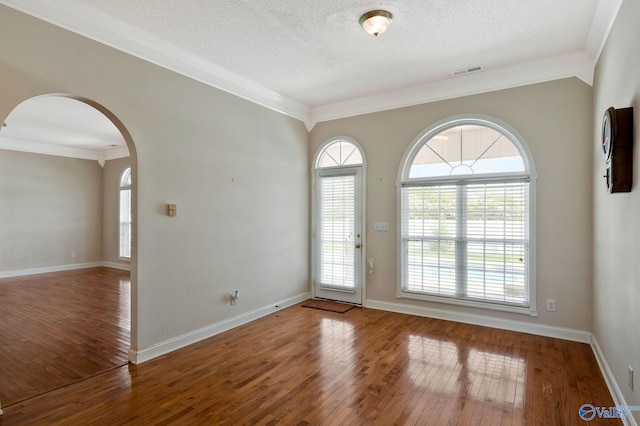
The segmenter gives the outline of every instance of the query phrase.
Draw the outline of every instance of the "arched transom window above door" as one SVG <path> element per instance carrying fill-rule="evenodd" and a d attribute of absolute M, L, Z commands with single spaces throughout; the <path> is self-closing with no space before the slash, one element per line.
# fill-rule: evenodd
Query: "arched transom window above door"
<path fill-rule="evenodd" d="M 356 145 L 349 141 L 343 140 L 337 140 L 328 144 L 319 154 L 315 167 L 320 168 L 339 167 L 344 166 L 359 165 L 363 163 L 363 159 L 360 150 Z"/>

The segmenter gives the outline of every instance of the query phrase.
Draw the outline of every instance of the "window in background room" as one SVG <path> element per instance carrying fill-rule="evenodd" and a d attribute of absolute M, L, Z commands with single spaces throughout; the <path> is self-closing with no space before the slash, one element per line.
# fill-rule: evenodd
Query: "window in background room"
<path fill-rule="evenodd" d="M 505 126 L 487 118 L 465 117 L 441 122 L 420 135 L 405 154 L 399 175 L 400 263 L 399 297 L 443 302 L 536 315 L 535 298 L 533 233 L 534 211 L 533 207 L 535 179 L 532 161 L 524 142 Z"/>
<path fill-rule="evenodd" d="M 131 168 L 127 168 L 123 173 L 120 180 L 119 215 L 119 257 L 123 259 L 130 259 L 131 255 L 131 230 L 132 226 L 131 203 Z"/>

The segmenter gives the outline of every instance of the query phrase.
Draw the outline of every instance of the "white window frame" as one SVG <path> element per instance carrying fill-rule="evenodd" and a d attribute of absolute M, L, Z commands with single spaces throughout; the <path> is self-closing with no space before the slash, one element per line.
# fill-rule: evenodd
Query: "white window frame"
<path fill-rule="evenodd" d="M 119 246 L 119 259 L 125 261 L 130 261 L 131 257 L 131 237 L 132 223 L 131 200 L 132 190 L 131 186 L 132 178 L 132 174 L 131 167 L 127 167 L 122 173 L 120 178 L 118 196 L 118 224 Z M 128 237 L 129 257 L 124 253 L 125 249 L 125 241 L 123 241 L 124 233 L 123 228 L 122 205 L 122 198 L 124 190 L 129 192 L 129 215 L 128 219 L 129 229 Z"/>
<path fill-rule="evenodd" d="M 536 219 L 536 178 L 535 165 L 530 151 L 524 139 L 513 129 L 508 125 L 492 117 L 474 114 L 466 114 L 446 118 L 431 125 L 415 137 L 405 152 L 401 161 L 397 181 L 397 261 L 398 269 L 396 297 L 417 300 L 443 303 L 456 305 L 537 316 L 536 299 Z M 527 230 L 529 239 L 529 262 L 527 270 L 529 305 L 525 306 L 518 306 L 496 302 L 486 301 L 479 301 L 404 291 L 403 286 L 403 274 L 404 262 L 402 234 L 402 187 L 408 185 L 457 183 L 466 182 L 482 182 L 483 180 L 510 179 L 526 177 L 529 181 L 528 205 L 529 219 L 529 226 Z M 479 125 L 493 129 L 505 135 L 512 142 L 521 155 L 524 165 L 525 172 L 454 176 L 444 176 L 420 178 L 409 178 L 409 174 L 414 158 L 428 140 L 447 129 L 462 125 Z"/>

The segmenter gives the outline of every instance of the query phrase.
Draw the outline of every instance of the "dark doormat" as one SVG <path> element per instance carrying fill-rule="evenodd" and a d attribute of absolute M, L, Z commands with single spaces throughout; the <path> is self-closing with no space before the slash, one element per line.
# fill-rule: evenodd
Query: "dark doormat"
<path fill-rule="evenodd" d="M 355 305 L 325 300 L 315 300 L 311 299 L 313 300 L 308 300 L 301 306 L 304 307 L 323 310 L 340 313 L 344 313 L 356 307 Z"/>

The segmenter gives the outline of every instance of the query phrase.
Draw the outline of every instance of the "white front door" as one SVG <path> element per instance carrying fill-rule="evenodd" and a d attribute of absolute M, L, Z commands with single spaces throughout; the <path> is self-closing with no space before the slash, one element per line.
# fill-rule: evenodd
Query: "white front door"
<path fill-rule="evenodd" d="M 315 227 L 314 231 L 315 257 L 315 270 L 314 283 L 315 297 L 347 302 L 351 303 L 362 304 L 362 246 L 363 242 L 362 227 L 362 167 L 316 170 L 315 193 Z"/>

